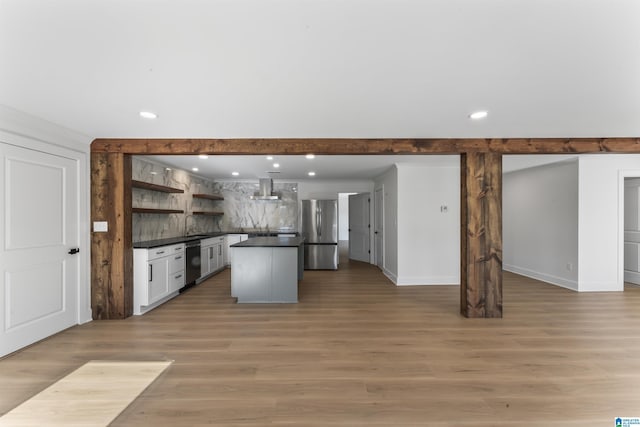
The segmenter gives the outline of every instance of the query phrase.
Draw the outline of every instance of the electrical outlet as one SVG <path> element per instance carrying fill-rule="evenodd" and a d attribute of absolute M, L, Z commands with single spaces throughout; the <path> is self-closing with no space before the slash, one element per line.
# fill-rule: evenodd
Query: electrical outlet
<path fill-rule="evenodd" d="M 93 224 L 93 231 L 96 232 L 108 232 L 108 222 L 106 221 L 94 221 Z"/>
<path fill-rule="evenodd" d="M 447 213 L 448 211 L 448 206 L 446 205 L 441 205 L 440 209 L 442 213 Z"/>

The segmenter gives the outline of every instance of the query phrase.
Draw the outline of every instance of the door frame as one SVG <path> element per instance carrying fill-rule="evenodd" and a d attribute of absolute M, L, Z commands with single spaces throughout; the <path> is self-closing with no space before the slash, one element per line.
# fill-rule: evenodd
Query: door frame
<path fill-rule="evenodd" d="M 384 183 L 379 187 L 374 189 L 373 223 L 374 225 L 373 229 L 374 233 L 374 257 L 373 264 L 377 266 L 382 270 L 385 271 L 385 233 L 384 220 L 385 216 L 384 195 Z M 381 264 L 378 264 L 378 252 L 375 235 L 378 216 L 380 216 L 382 228 L 381 233 L 381 252 L 382 252 L 380 260 Z M 378 205 L 380 209 L 378 213 Z"/>
<path fill-rule="evenodd" d="M 620 170 L 618 173 L 618 255 L 617 253 L 618 261 L 617 282 L 620 290 L 624 291 L 624 221 L 625 199 L 624 195 L 625 189 L 625 179 L 630 178 L 640 178 L 640 170 L 634 170 Z"/>
<path fill-rule="evenodd" d="M 30 132 L 25 131 L 22 135 L 0 128 L 0 142 L 18 147 L 42 152 L 71 159 L 77 163 L 77 182 L 78 204 L 76 208 L 78 216 L 77 232 L 80 250 L 78 254 L 77 306 L 76 323 L 82 324 L 92 320 L 91 300 L 90 261 L 91 257 L 90 196 L 90 146 L 86 144 L 86 150 L 81 150 L 82 144 L 77 142 L 77 135 L 64 134 L 60 136 L 60 140 L 56 137 L 44 139 L 46 135 L 50 135 L 54 132 L 46 133 L 47 129 L 31 137 Z M 63 146 L 70 141 L 71 148 Z"/>
<path fill-rule="evenodd" d="M 71 209 L 74 209 L 77 220 L 74 225 L 77 242 L 68 242 L 69 245 L 77 246 L 81 249 L 77 256 L 76 267 L 72 273 L 75 277 L 75 287 L 72 291 L 76 307 L 73 313 L 73 324 L 76 325 L 92 321 L 91 308 L 90 258 L 91 242 L 89 230 L 89 214 L 90 206 L 89 191 L 90 177 L 88 144 L 86 152 L 66 147 L 24 135 L 20 135 L 0 128 L 0 143 L 23 150 L 46 154 L 70 160 L 72 164 L 70 173 L 75 174 L 76 183 L 75 190 L 76 201 Z"/>
<path fill-rule="evenodd" d="M 372 259 L 371 240 L 372 242 L 371 221 L 372 217 L 371 200 L 371 192 L 368 191 L 364 192 L 351 193 L 348 197 L 349 199 L 348 222 L 348 226 L 349 230 L 352 230 L 351 222 L 352 204 L 350 198 L 360 196 L 367 196 L 367 207 L 366 211 L 368 218 L 367 224 L 368 226 L 367 231 L 365 234 L 368 240 L 368 245 L 367 262 L 371 263 Z M 348 258 L 357 261 L 365 262 L 356 258 L 351 258 L 351 248 L 352 244 L 351 231 L 349 233 L 349 247 Z"/>

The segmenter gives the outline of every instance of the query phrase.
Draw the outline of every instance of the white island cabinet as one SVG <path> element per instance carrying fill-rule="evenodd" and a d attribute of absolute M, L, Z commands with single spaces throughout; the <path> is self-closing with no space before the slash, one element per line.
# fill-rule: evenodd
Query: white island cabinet
<path fill-rule="evenodd" d="M 179 290 L 185 285 L 185 247 L 184 243 L 151 248 L 134 248 L 134 305 L 133 310 L 135 315 L 141 315 L 158 306 L 177 295 Z"/>
<path fill-rule="evenodd" d="M 298 303 L 298 281 L 303 279 L 304 237 L 257 237 L 232 245 L 233 263 L 231 270 L 231 295 L 237 298 L 237 303 Z"/>

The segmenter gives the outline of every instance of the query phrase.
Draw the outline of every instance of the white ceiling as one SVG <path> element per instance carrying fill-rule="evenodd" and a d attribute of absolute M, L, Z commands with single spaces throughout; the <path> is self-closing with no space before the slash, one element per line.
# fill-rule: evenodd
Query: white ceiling
<path fill-rule="evenodd" d="M 231 138 L 254 137 L 561 137 L 640 136 L 640 0 L 159 0 L 0 0 L 0 103 L 94 137 L 176 137 Z M 472 123 L 467 114 L 478 109 L 490 111 L 486 120 Z M 142 120 L 137 113 L 144 108 L 159 113 L 156 121 Z"/>
<path fill-rule="evenodd" d="M 442 156 L 438 155 L 399 155 L 395 156 L 365 155 L 352 156 L 346 155 L 317 156 L 313 159 L 307 159 L 303 156 L 285 155 L 273 156 L 273 160 L 267 160 L 265 156 L 242 156 L 224 155 L 222 156 L 210 156 L 206 159 L 202 159 L 197 156 L 148 156 L 147 159 L 175 168 L 185 170 L 197 175 L 212 179 L 253 179 L 270 177 L 276 180 L 304 179 L 325 180 L 345 180 L 372 179 L 384 173 L 394 164 L 417 165 L 441 167 L 452 166 L 460 166 L 459 155 Z M 314 177 L 307 176 L 310 171 L 317 173 Z M 239 172 L 238 177 L 230 175 L 234 171 Z M 273 163 L 278 163 L 280 167 L 274 168 Z M 192 172 L 192 167 L 197 167 L 198 171 Z M 280 173 L 268 173 L 276 171 Z"/>
<path fill-rule="evenodd" d="M 460 159 L 458 155 L 345 155 L 317 156 L 313 159 L 306 159 L 305 156 L 285 155 L 272 156 L 273 160 L 267 160 L 266 156 L 259 155 L 253 156 L 233 155 L 209 156 L 205 159 L 189 155 L 178 155 L 174 156 L 159 155 L 155 156 L 144 156 L 143 158 L 172 168 L 184 170 L 209 179 L 222 180 L 253 180 L 267 177 L 277 180 L 371 180 L 389 170 L 393 164 L 432 167 L 459 167 Z M 572 155 L 504 155 L 503 160 L 503 173 L 559 162 L 575 160 L 578 156 Z M 317 174 L 312 178 L 308 174 L 311 170 Z M 273 163 L 278 163 L 280 168 L 274 168 Z M 240 174 L 232 177 L 234 171 Z M 199 171 L 192 171 L 195 166 Z"/>

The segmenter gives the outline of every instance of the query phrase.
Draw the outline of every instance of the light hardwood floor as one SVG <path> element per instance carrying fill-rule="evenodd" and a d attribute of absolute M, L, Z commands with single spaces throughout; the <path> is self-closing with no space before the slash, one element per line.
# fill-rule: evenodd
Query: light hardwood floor
<path fill-rule="evenodd" d="M 613 426 L 615 416 L 640 416 L 640 287 L 628 286 L 623 293 L 580 294 L 508 273 L 504 275 L 504 319 L 466 319 L 459 315 L 459 289 L 455 286 L 394 287 L 374 266 L 356 262 L 342 263 L 338 272 L 307 271 L 300 288 L 300 304 L 285 305 L 236 305 L 229 296 L 229 269 L 144 316 L 120 321 L 97 321 L 68 330 L 0 361 L 0 413 L 4 413 L 89 360 L 175 360 L 172 366 L 114 421 L 113 426 L 279 425 L 286 426 Z"/>

